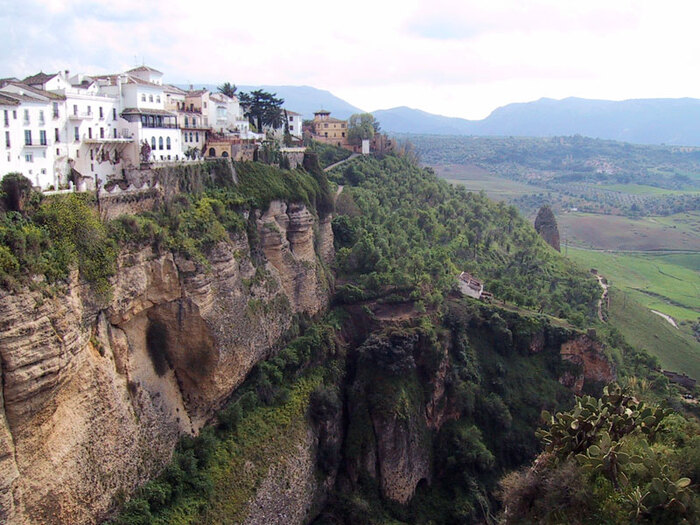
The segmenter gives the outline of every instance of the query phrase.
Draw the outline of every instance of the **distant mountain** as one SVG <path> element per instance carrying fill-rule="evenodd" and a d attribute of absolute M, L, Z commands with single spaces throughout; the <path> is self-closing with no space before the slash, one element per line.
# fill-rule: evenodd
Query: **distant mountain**
<path fill-rule="evenodd" d="M 305 119 L 312 119 L 314 112 L 320 109 L 329 110 L 334 117 L 344 119 L 355 113 L 362 113 L 363 111 L 327 91 L 308 86 L 283 86 L 261 85 L 256 86 L 242 85 L 237 87 L 239 92 L 247 92 L 258 89 L 274 93 L 285 100 L 284 107 L 302 114 Z M 205 88 L 213 91 L 217 91 L 217 86 L 212 84 L 194 84 L 195 88 Z M 189 85 L 177 85 L 186 90 Z"/>
<path fill-rule="evenodd" d="M 476 121 L 435 115 L 418 110 L 404 107 L 375 111 L 374 115 L 381 123 L 385 131 L 403 133 L 485 135 L 500 136 L 545 136 L 578 135 L 643 144 L 660 144 L 700 146 L 700 100 L 688 98 L 676 99 L 643 99 L 619 101 L 592 100 L 577 98 L 558 100 L 544 98 L 533 102 L 510 104 L 496 109 L 485 119 Z"/>
<path fill-rule="evenodd" d="M 383 131 L 399 133 L 432 134 L 455 135 L 472 134 L 472 121 L 459 118 L 436 115 L 424 111 L 403 106 L 391 109 L 374 111 L 373 114 L 380 123 Z"/>

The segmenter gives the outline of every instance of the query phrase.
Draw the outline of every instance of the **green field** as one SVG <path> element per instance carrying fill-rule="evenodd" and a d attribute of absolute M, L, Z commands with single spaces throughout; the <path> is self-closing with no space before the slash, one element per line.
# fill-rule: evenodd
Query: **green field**
<path fill-rule="evenodd" d="M 557 218 L 562 242 L 589 248 L 628 251 L 700 251 L 700 213 L 696 212 L 677 214 L 664 217 L 647 217 L 633 218 L 622 216 L 593 214 L 576 212 L 558 214 Z"/>
<path fill-rule="evenodd" d="M 622 333 L 631 345 L 645 349 L 658 358 L 664 368 L 683 372 L 700 379 L 700 343 L 692 335 L 691 323 L 700 319 L 700 253 L 666 254 L 605 252 L 570 248 L 567 255 L 584 268 L 595 268 L 609 281 L 611 297 L 610 320 Z M 670 316 L 677 322 L 679 328 L 674 328 L 669 322 L 651 311 L 652 309 Z"/>
<path fill-rule="evenodd" d="M 601 185 L 595 186 L 598 188 L 612 191 L 616 191 L 633 195 L 678 195 L 690 193 L 698 193 L 695 191 L 675 190 L 671 189 L 661 188 L 655 186 L 651 186 L 638 184 L 611 184 L 609 185 Z"/>
<path fill-rule="evenodd" d="M 438 176 L 451 183 L 463 185 L 470 191 L 478 192 L 483 190 L 489 197 L 495 200 L 507 200 L 535 193 L 545 193 L 551 190 L 512 180 L 494 175 L 480 167 L 472 165 L 441 165 L 432 166 Z"/>
<path fill-rule="evenodd" d="M 610 291 L 611 303 L 609 313 L 609 319 L 620 331 L 628 343 L 637 348 L 641 348 L 658 358 L 661 366 L 665 369 L 683 372 L 694 378 L 700 378 L 700 344 L 690 335 L 686 331 L 676 329 L 663 319 L 635 301 L 625 292 L 613 287 Z"/>
<path fill-rule="evenodd" d="M 569 247 L 568 256 L 585 268 L 595 268 L 606 277 L 611 285 L 630 294 L 636 301 L 650 309 L 654 309 L 671 316 L 678 321 L 693 321 L 700 317 L 700 274 L 696 268 L 700 265 L 700 253 L 690 254 L 682 254 L 619 253 L 583 250 Z"/>

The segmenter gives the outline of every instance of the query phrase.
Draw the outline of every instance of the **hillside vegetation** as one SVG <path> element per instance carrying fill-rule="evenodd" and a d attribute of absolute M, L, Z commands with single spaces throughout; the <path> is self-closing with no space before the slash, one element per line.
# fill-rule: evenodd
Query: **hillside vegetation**
<path fill-rule="evenodd" d="M 594 319 L 594 305 L 599 294 L 597 284 L 590 276 L 562 258 L 541 240 L 532 227 L 512 207 L 491 201 L 482 194 L 471 193 L 442 181 L 430 170 L 421 169 L 406 159 L 388 157 L 383 160 L 367 158 L 356 159 L 330 174 L 330 178 L 346 185 L 337 202 L 339 215 L 333 222 L 337 248 L 336 265 L 345 282 L 339 292 L 341 297 L 358 299 L 397 293 L 408 294 L 426 307 L 439 305 L 445 292 L 451 289 L 460 271 L 468 271 L 484 281 L 485 287 L 499 299 L 568 319 L 582 326 Z"/>

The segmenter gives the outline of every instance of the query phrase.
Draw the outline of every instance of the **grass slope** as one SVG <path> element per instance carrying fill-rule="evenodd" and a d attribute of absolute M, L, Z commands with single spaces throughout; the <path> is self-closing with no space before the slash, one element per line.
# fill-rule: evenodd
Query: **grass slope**
<path fill-rule="evenodd" d="M 700 378 L 700 344 L 684 331 L 673 328 L 668 322 L 637 302 L 628 294 L 616 288 L 612 288 L 610 292 L 611 301 L 610 314 L 610 322 L 614 324 L 632 346 L 645 350 L 658 358 L 662 368 L 686 373 L 695 378 Z"/>

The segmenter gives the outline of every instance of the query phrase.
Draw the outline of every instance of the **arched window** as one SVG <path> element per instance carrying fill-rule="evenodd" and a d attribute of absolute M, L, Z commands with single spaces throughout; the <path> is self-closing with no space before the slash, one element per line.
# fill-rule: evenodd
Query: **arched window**
<path fill-rule="evenodd" d="M 159 150 L 163 150 L 164 145 L 163 142 L 163 137 L 159 137 L 159 141 L 158 139 L 159 145 Z"/>
<path fill-rule="evenodd" d="M 229 153 L 225 151 L 222 153 L 222 157 L 226 158 L 226 157 L 230 156 L 227 154 Z"/>
<path fill-rule="evenodd" d="M 215 157 L 216 155 L 215 149 L 214 148 L 210 148 L 209 151 L 209 156 L 211 157 Z"/>
<path fill-rule="evenodd" d="M 153 95 L 149 95 L 149 102 L 153 102 Z"/>
<path fill-rule="evenodd" d="M 166 149 L 169 150 L 171 149 L 171 139 L 172 138 L 168 137 L 166 139 Z"/>
<path fill-rule="evenodd" d="M 156 141 L 155 137 L 151 137 L 151 149 L 154 150 L 156 149 Z"/>

